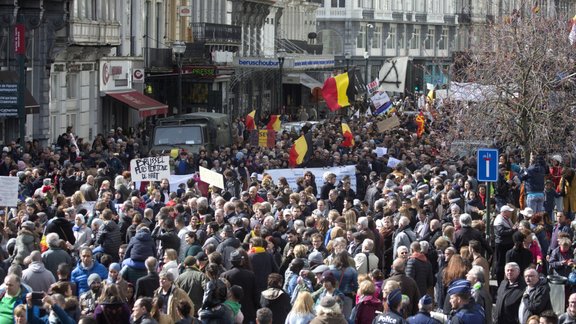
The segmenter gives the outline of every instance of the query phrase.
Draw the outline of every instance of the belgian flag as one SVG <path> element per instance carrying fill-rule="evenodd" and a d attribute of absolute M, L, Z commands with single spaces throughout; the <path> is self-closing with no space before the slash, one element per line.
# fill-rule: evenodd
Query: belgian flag
<path fill-rule="evenodd" d="M 270 119 L 267 125 L 266 129 L 269 130 L 280 131 L 281 127 L 281 124 L 280 115 L 270 115 Z"/>
<path fill-rule="evenodd" d="M 251 131 L 256 129 L 255 122 L 255 114 L 256 110 L 252 110 L 246 117 L 245 122 L 245 126 L 247 131 Z"/>
<path fill-rule="evenodd" d="M 344 107 L 350 106 L 352 101 L 354 101 L 355 97 L 359 92 L 358 86 L 363 84 L 361 80 L 359 80 L 359 75 L 356 74 L 354 69 L 348 70 L 348 72 L 331 77 L 326 80 L 322 89 L 322 95 L 325 100 L 327 105 L 332 112 Z"/>
<path fill-rule="evenodd" d="M 348 124 L 344 123 L 341 124 L 343 137 L 344 138 L 343 142 L 340 144 L 344 147 L 353 147 L 355 143 L 353 135 L 350 128 Z"/>
<path fill-rule="evenodd" d="M 304 135 L 300 136 L 294 143 L 290 150 L 289 157 L 289 167 L 293 168 L 300 165 L 307 163 L 310 158 L 312 154 L 313 149 L 312 138 L 312 134 L 313 133 L 309 132 Z"/>

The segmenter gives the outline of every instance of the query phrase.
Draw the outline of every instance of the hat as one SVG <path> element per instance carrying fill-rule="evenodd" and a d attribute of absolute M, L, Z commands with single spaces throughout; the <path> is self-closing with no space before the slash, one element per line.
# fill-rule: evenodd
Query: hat
<path fill-rule="evenodd" d="M 419 300 L 419 304 L 423 306 L 432 305 L 433 301 L 431 297 L 429 295 L 425 295 Z"/>
<path fill-rule="evenodd" d="M 44 178 L 43 180 L 43 184 L 44 186 L 48 186 L 51 185 L 52 182 L 50 178 Z"/>
<path fill-rule="evenodd" d="M 402 300 L 402 294 L 400 289 L 398 288 L 396 288 L 389 293 L 387 297 L 387 302 L 389 306 L 395 306 L 399 304 Z"/>
<path fill-rule="evenodd" d="M 336 299 L 334 297 L 330 296 L 324 296 L 321 300 L 320 304 L 322 307 L 329 308 L 333 307 L 336 303 Z"/>
<path fill-rule="evenodd" d="M 317 274 L 321 274 L 325 272 L 325 271 L 330 269 L 329 268 L 327 265 L 321 264 L 312 270 L 311 269 L 312 273 Z"/>
<path fill-rule="evenodd" d="M 121 270 L 121 267 L 119 263 L 114 262 L 109 265 L 109 270 L 114 270 L 118 272 Z"/>
<path fill-rule="evenodd" d="M 310 263 L 321 264 L 323 263 L 323 257 L 321 253 L 317 251 L 313 251 L 315 252 L 310 253 L 308 257 L 308 259 Z"/>
<path fill-rule="evenodd" d="M 528 207 L 527 207 L 521 211 L 520 210 L 520 214 L 524 215 L 526 219 L 527 218 L 531 218 L 533 216 L 534 212 L 532 208 Z"/>
<path fill-rule="evenodd" d="M 503 212 L 513 212 L 514 210 L 513 208 L 507 205 L 505 205 L 501 207 L 500 210 L 501 214 Z"/>
<path fill-rule="evenodd" d="M 562 163 L 562 156 L 558 155 L 554 155 L 553 154 L 552 159 L 560 163 Z"/>
<path fill-rule="evenodd" d="M 26 221 L 21 224 L 21 227 L 26 228 L 33 230 L 35 228 L 35 224 L 33 222 L 29 221 Z"/>
<path fill-rule="evenodd" d="M 450 285 L 447 291 L 448 295 L 458 294 L 465 293 L 470 293 L 471 289 L 471 285 L 470 282 L 464 279 L 458 279 L 460 280 L 453 281 Z"/>
<path fill-rule="evenodd" d="M 87 282 L 89 286 L 93 283 L 96 282 L 101 283 L 102 281 L 101 277 L 97 273 L 93 273 L 88 277 Z"/>
<path fill-rule="evenodd" d="M 336 279 L 334 275 L 331 270 L 327 270 L 322 273 L 321 281 L 320 279 L 321 282 L 328 281 L 330 281 L 333 285 L 336 284 Z"/>
<path fill-rule="evenodd" d="M 470 215 L 466 213 L 460 215 L 460 222 L 463 228 L 464 227 L 471 227 L 472 221 L 472 219 Z"/>
<path fill-rule="evenodd" d="M 195 256 L 195 258 L 199 261 L 208 261 L 208 257 L 205 253 L 201 251 L 202 252 L 198 252 Z"/>
<path fill-rule="evenodd" d="M 243 255 L 237 250 L 233 251 L 230 256 L 230 261 L 233 262 L 241 262 L 243 259 Z"/>
<path fill-rule="evenodd" d="M 258 176 L 259 175 L 255 172 L 254 171 L 251 175 L 252 178 L 257 178 Z"/>
<path fill-rule="evenodd" d="M 6 146 L 3 148 L 3 152 L 7 152 L 6 153 L 10 152 L 10 148 Z"/>

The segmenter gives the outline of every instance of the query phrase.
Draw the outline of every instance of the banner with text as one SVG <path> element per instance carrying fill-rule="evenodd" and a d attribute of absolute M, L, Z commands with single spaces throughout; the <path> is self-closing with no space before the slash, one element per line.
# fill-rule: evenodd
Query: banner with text
<path fill-rule="evenodd" d="M 17 207 L 18 201 L 19 177 L 14 177 L 0 176 L 0 207 Z"/>
<path fill-rule="evenodd" d="M 170 157 L 168 156 L 159 156 L 157 157 L 153 157 L 138 159 L 134 159 L 130 161 L 130 165 L 131 177 L 132 181 L 159 181 L 163 178 L 170 178 L 170 167 L 169 163 Z"/>
<path fill-rule="evenodd" d="M 265 173 L 268 173 L 276 184 L 279 177 L 285 177 L 289 185 L 293 190 L 297 189 L 297 184 L 296 182 L 299 177 L 303 177 L 305 172 L 310 171 L 315 176 L 315 180 L 319 195 L 320 189 L 324 184 L 323 175 L 327 172 L 335 173 L 338 182 L 346 175 L 350 176 L 352 190 L 356 190 L 356 181 L 355 170 L 356 168 L 353 164 L 352 166 L 348 166 L 325 168 L 305 168 L 283 169 L 278 169 L 266 170 Z"/>

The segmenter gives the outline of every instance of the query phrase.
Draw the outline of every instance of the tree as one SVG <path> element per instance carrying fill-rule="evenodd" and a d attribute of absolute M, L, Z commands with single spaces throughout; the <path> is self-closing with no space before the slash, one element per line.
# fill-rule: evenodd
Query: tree
<path fill-rule="evenodd" d="M 448 143 L 457 140 L 489 140 L 503 150 L 521 148 L 526 164 L 531 153 L 545 154 L 555 152 L 570 152 L 574 147 L 573 133 L 576 122 L 576 78 L 574 72 L 574 61 L 576 49 L 570 46 L 568 39 L 568 28 L 566 20 L 550 19 L 536 14 L 526 17 L 515 16 L 493 24 L 484 26 L 476 30 L 471 49 L 459 56 L 452 69 L 452 80 L 470 83 L 464 94 L 460 93 L 460 99 L 466 98 L 470 100 L 448 101 L 444 110 L 447 120 L 447 131 L 443 133 Z M 466 97 L 471 91 L 479 95 L 475 98 Z"/>

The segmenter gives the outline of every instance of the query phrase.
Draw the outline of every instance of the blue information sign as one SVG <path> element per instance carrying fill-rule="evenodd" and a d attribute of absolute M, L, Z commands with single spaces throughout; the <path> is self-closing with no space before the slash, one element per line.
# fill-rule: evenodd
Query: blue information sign
<path fill-rule="evenodd" d="M 478 149 L 477 156 L 477 180 L 480 182 L 497 182 L 498 178 L 498 160 L 499 158 L 497 149 L 485 149 Z"/>

